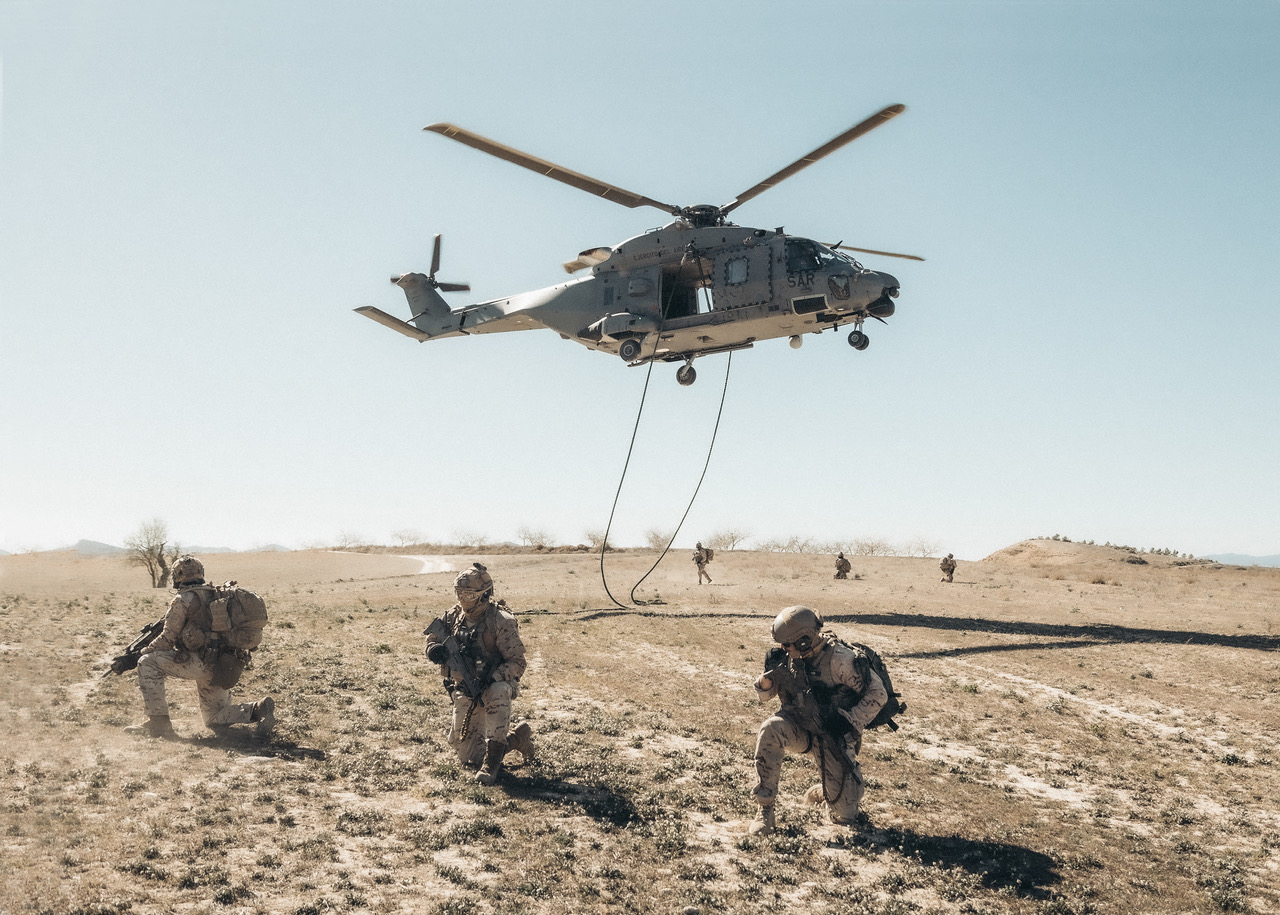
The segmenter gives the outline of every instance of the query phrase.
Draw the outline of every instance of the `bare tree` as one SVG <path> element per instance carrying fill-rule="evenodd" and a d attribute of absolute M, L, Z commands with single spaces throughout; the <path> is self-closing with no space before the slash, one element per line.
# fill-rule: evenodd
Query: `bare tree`
<path fill-rule="evenodd" d="M 157 517 L 143 523 L 135 533 L 125 540 L 126 555 L 125 560 L 128 565 L 145 567 L 150 575 L 153 588 L 164 588 L 168 586 L 171 573 L 171 566 L 181 553 L 179 543 L 168 544 L 169 535 L 166 522 Z"/>
<path fill-rule="evenodd" d="M 649 528 L 644 535 L 646 544 L 651 548 L 657 550 L 665 549 L 671 540 L 672 532 L 655 528 Z"/>
<path fill-rule="evenodd" d="M 853 539 L 853 551 L 855 555 L 868 556 L 884 556 L 893 555 L 894 547 L 887 539 L 880 537 L 864 537 Z"/>
<path fill-rule="evenodd" d="M 902 550 L 906 556 L 912 557 L 927 558 L 935 555 L 941 551 L 937 542 L 921 536 L 917 536 L 907 541 Z"/>
<path fill-rule="evenodd" d="M 523 545 L 539 549 L 554 545 L 553 539 L 549 533 L 541 529 L 535 528 L 529 525 L 521 525 L 517 530 L 516 535 L 519 542 Z"/>
<path fill-rule="evenodd" d="M 424 543 L 424 538 L 421 532 L 416 529 L 408 528 L 404 528 L 392 532 L 392 537 L 401 548 L 415 544 Z"/>
<path fill-rule="evenodd" d="M 707 542 L 710 547 L 721 550 L 735 550 L 751 536 L 751 532 L 736 528 L 727 528 L 714 533 Z"/>
<path fill-rule="evenodd" d="M 452 532 L 453 543 L 458 547 L 470 550 L 482 550 L 489 546 L 490 540 L 486 534 L 466 529 L 457 529 Z"/>
<path fill-rule="evenodd" d="M 582 533 L 593 550 L 600 550 L 603 545 L 603 550 L 607 552 L 613 548 L 605 541 L 605 531 L 602 529 L 588 529 Z"/>

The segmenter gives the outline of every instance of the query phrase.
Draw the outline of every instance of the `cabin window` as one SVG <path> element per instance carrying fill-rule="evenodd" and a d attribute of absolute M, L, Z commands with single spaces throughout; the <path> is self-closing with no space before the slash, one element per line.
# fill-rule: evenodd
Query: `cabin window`
<path fill-rule="evenodd" d="M 726 271 L 725 284 L 731 286 L 736 285 L 740 285 L 747 282 L 749 261 L 747 257 L 737 257 L 729 260 L 726 264 Z"/>
<path fill-rule="evenodd" d="M 826 299 L 824 295 L 818 295 L 799 298 L 794 299 L 792 304 L 795 313 L 799 315 L 808 314 L 813 314 L 822 311 L 826 308 Z"/>
<path fill-rule="evenodd" d="M 654 287 L 653 281 L 645 277 L 634 277 L 629 280 L 628 287 L 628 295 L 631 297 L 640 297 L 652 294 Z"/>

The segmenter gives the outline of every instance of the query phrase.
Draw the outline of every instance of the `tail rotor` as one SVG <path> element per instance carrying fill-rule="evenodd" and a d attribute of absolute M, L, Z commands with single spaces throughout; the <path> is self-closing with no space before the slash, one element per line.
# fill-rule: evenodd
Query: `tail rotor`
<path fill-rule="evenodd" d="M 437 233 L 434 238 L 430 272 L 425 278 L 426 283 L 432 288 L 444 292 L 463 292 L 470 291 L 470 285 L 465 283 L 454 283 L 438 281 L 435 277 L 440 265 L 441 253 L 441 242 L 442 236 Z M 391 283 L 400 284 L 402 276 L 391 277 Z"/>

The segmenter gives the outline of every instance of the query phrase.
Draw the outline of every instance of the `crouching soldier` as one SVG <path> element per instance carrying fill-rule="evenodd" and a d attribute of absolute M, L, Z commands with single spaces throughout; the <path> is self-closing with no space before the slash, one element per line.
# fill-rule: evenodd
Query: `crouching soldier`
<path fill-rule="evenodd" d="M 779 645 L 768 652 L 764 672 L 754 683 L 761 702 L 779 698 L 782 707 L 760 727 L 755 754 L 758 783 L 751 794 L 760 806 L 759 817 L 748 827 L 751 835 L 767 835 L 776 828 L 775 810 L 782 760 L 787 753 L 808 754 L 818 763 L 821 781 L 806 793 L 806 801 L 826 803 L 833 824 L 854 825 L 865 786 L 857 759 L 863 728 L 875 718 L 888 699 L 887 689 L 860 650 L 821 633 L 823 622 L 815 611 L 799 605 L 782 609 L 772 624 L 772 637 Z"/>
<path fill-rule="evenodd" d="M 838 580 L 847 580 L 848 574 L 851 570 L 851 564 L 844 555 L 843 552 L 839 552 L 835 564 L 835 573 L 834 578 Z"/>
<path fill-rule="evenodd" d="M 476 562 L 455 579 L 456 604 L 425 631 L 427 659 L 441 666 L 445 689 L 452 699 L 453 713 L 448 739 L 464 766 L 479 767 L 475 780 L 484 785 L 493 784 L 501 774 L 504 757 L 509 750 L 519 751 L 526 763 L 534 759 L 531 727 L 525 722 L 510 733 L 511 703 L 518 693 L 519 681 L 526 668 L 525 649 L 518 630 L 518 623 L 502 601 L 493 602 L 494 584 L 484 565 Z"/>
<path fill-rule="evenodd" d="M 139 685 L 147 716 L 146 722 L 126 728 L 127 733 L 174 739 L 166 693 L 166 679 L 170 677 L 196 681 L 200 712 L 205 725 L 216 732 L 225 733 L 228 726 L 241 723 L 255 723 L 258 735 L 268 734 L 274 725 L 274 700 L 268 696 L 255 702 L 236 704 L 231 703 L 229 686 L 238 678 L 240 668 L 233 663 L 229 674 L 227 661 L 235 661 L 233 653 L 223 660 L 224 648 L 214 630 L 210 607 L 217 596 L 216 590 L 205 582 L 203 564 L 188 554 L 175 562 L 172 573 L 176 594 L 163 619 L 163 628 L 136 656 Z"/>

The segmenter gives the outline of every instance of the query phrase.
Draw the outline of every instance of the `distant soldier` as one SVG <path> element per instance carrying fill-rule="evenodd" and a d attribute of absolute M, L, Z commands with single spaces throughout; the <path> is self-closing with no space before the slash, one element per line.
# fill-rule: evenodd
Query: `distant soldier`
<path fill-rule="evenodd" d="M 138 681 L 148 718 L 145 722 L 126 728 L 126 732 L 150 737 L 175 738 L 166 697 L 166 678 L 171 677 L 196 681 L 200 710 L 205 726 L 223 735 L 231 724 L 255 723 L 258 735 L 268 734 L 274 726 L 274 700 L 269 696 L 250 703 L 232 704 L 226 682 L 228 665 L 232 669 L 231 684 L 235 682 L 243 665 L 236 669 L 234 657 L 221 658 L 235 651 L 222 644 L 214 629 L 209 606 L 217 596 L 216 590 L 205 582 L 203 564 L 192 556 L 184 555 L 173 565 L 172 580 L 177 592 L 163 620 L 163 629 L 137 656 Z"/>
<path fill-rule="evenodd" d="M 698 583 L 702 585 L 702 580 L 705 575 L 707 584 L 713 582 L 706 570 L 707 564 L 712 561 L 713 551 L 704 548 L 701 542 L 697 542 L 695 550 L 692 555 L 692 560 L 696 564 L 698 572 Z"/>
<path fill-rule="evenodd" d="M 943 573 L 942 582 L 953 582 L 953 576 L 956 569 L 956 563 L 951 553 L 948 553 L 946 557 L 940 561 L 940 568 Z"/>
<path fill-rule="evenodd" d="M 805 796 L 810 802 L 826 802 L 832 823 L 853 826 L 864 791 L 863 777 L 857 760 L 863 729 L 875 718 L 888 699 L 888 691 L 861 650 L 819 633 L 824 623 L 815 611 L 799 605 L 783 609 L 772 623 L 772 638 L 780 645 L 767 652 L 764 672 L 754 683 L 761 702 L 779 698 L 782 707 L 761 725 L 754 756 L 758 782 L 752 793 L 761 810 L 749 828 L 750 835 L 767 835 L 776 828 L 775 808 L 782 762 L 787 753 L 806 753 L 818 762 L 821 779 Z"/>
<path fill-rule="evenodd" d="M 851 570 L 851 564 L 845 557 L 843 552 L 839 552 L 835 564 L 835 572 L 834 579 L 843 580 L 848 578 L 848 574 Z"/>
<path fill-rule="evenodd" d="M 526 763 L 533 759 L 532 729 L 524 722 L 510 734 L 511 702 L 518 695 L 519 681 L 526 668 L 525 649 L 519 633 L 518 622 L 502 601 L 493 602 L 494 582 L 483 564 L 475 563 L 455 578 L 456 604 L 426 630 L 425 652 L 429 660 L 440 665 L 445 687 L 451 698 L 454 710 L 447 740 L 465 766 L 478 769 L 476 781 L 491 786 L 501 774 L 507 751 L 518 750 Z"/>

